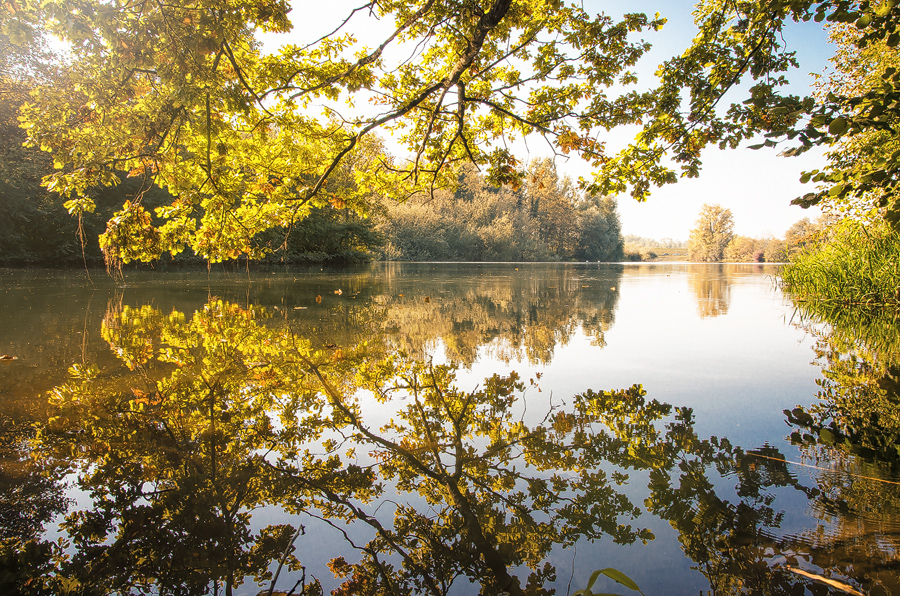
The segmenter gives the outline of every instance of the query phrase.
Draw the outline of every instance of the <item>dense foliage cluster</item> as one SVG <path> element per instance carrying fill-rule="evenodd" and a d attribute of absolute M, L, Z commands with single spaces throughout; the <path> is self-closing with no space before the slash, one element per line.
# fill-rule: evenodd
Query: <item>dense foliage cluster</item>
<path fill-rule="evenodd" d="M 660 66 L 658 87 L 638 92 L 632 68 L 650 46 L 638 36 L 663 26 L 663 18 L 628 13 L 618 21 L 605 15 L 592 16 L 576 4 L 528 0 L 372 2 L 352 12 L 338 29 L 266 53 L 258 34 L 290 31 L 287 3 L 252 0 L 223 5 L 202 0 L 178 4 L 14 0 L 0 15 L 0 30 L 16 45 L 27 47 L 49 32 L 71 44 L 66 69 L 39 85 L 23 112 L 29 143 L 52 153 L 57 169 L 48 180 L 49 188 L 69 196 L 68 210 L 81 215 L 97 209 L 91 188 L 116 184 L 123 175 L 150 180 L 170 193 L 165 205 L 145 206 L 140 195 L 126 201 L 110 221 L 101 243 L 110 260 L 151 260 L 188 249 L 210 261 L 265 255 L 266 245 L 255 239 L 271 229 L 291 227 L 314 209 L 330 206 L 370 213 L 373 194 L 402 198 L 455 185 L 457 165 L 468 161 L 484 169 L 490 184 L 516 188 L 526 180 L 525 168 L 510 151 L 510 141 L 530 135 L 542 135 L 556 153 L 577 155 L 595 168 L 583 186 L 592 197 L 630 193 L 642 201 L 653 187 L 699 173 L 701 149 L 709 146 L 732 147 L 760 132 L 769 133 L 768 146 L 787 138 L 793 153 L 891 128 L 897 74 L 889 68 L 858 89 L 829 93 L 818 100 L 778 95 L 794 56 L 784 51 L 783 28 L 789 20 L 852 23 L 862 32 L 851 41 L 856 49 L 879 43 L 894 47 L 899 8 L 892 2 L 833 0 L 776 0 L 762 10 L 754 3 L 715 0 L 701 3 L 694 14 L 699 31 L 689 49 Z M 803 200 L 805 204 L 885 189 L 885 213 L 894 213 L 891 191 L 897 160 L 894 155 L 859 163 L 855 175 L 836 163 L 830 173 L 806 176 L 832 186 Z M 625 124 L 641 127 L 635 142 L 617 154 L 608 153 L 602 139 L 608 130 Z M 752 79 L 748 100 L 725 108 L 720 100 L 741 79 Z M 365 47 L 350 33 L 357 27 L 383 32 L 379 42 Z M 403 156 L 392 156 L 374 137 L 380 130 L 401 143 Z M 324 117 L 313 112 L 320 104 L 327 108 Z"/>
<path fill-rule="evenodd" d="M 897 47 L 900 42 L 896 1 L 848 2 L 841 13 L 827 20 L 830 38 L 837 50 L 832 60 L 834 70 L 820 80 L 816 95 L 817 108 L 811 113 L 804 132 L 793 131 L 787 137 L 805 136 L 816 143 L 830 145 L 827 168 L 804 173 L 800 181 L 818 183 L 817 190 L 795 200 L 795 204 L 806 206 L 817 204 L 830 211 L 868 220 L 886 219 L 896 230 L 900 222 L 900 202 L 898 198 L 898 148 L 897 129 L 900 86 L 900 64 Z M 805 142 L 802 147 L 788 152 L 795 153 L 803 150 L 810 145 Z"/>
<path fill-rule="evenodd" d="M 783 239 L 770 237 L 755 238 L 733 234 L 734 220 L 731 211 L 719 205 L 707 204 L 702 207 L 697 222 L 697 227 L 692 230 L 688 244 L 688 253 L 691 261 L 708 262 L 760 262 L 781 263 L 786 262 L 814 246 L 822 239 L 828 226 L 829 218 L 824 217 L 814 223 L 808 218 L 804 218 L 794 223 L 785 233 Z"/>
<path fill-rule="evenodd" d="M 382 257 L 392 260 L 540 261 L 559 260 L 616 261 L 622 258 L 622 238 L 616 204 L 614 199 L 584 196 L 568 178 L 559 178 L 552 160 L 534 161 L 529 168 L 524 185 L 517 191 L 489 186 L 481 175 L 470 168 L 461 172 L 457 192 L 437 191 L 432 197 L 418 196 L 402 204 L 387 203 L 382 230 L 387 240 Z"/>

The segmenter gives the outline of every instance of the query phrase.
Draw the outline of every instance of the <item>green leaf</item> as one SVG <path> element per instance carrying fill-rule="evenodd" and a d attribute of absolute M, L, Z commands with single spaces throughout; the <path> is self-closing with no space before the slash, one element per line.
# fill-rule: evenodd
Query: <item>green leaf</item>
<path fill-rule="evenodd" d="M 622 572 L 612 568 L 608 568 L 598 571 L 601 573 L 612 579 L 618 583 L 632 590 L 640 592 L 640 589 L 635 582 Z"/>
<path fill-rule="evenodd" d="M 831 121 L 828 130 L 830 134 L 837 136 L 841 135 L 845 133 L 849 127 L 849 124 L 846 118 L 842 117 L 838 117 Z"/>
<path fill-rule="evenodd" d="M 595 570 L 591 575 L 588 582 L 586 589 L 590 594 L 590 590 L 601 573 L 601 570 Z"/>
<path fill-rule="evenodd" d="M 791 201 L 791 205 L 797 205 L 802 207 L 807 208 L 819 203 L 821 200 L 821 196 L 816 193 L 807 193 L 801 197 L 797 197 Z"/>

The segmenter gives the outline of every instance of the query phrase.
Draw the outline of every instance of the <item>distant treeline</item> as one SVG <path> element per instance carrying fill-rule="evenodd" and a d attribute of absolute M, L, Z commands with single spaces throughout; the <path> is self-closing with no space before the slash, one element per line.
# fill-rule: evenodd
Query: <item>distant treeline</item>
<path fill-rule="evenodd" d="M 647 238 L 635 235 L 625 235 L 624 240 L 626 247 L 639 248 L 686 248 L 687 242 L 683 240 L 678 240 L 670 238 L 655 239 Z"/>
<path fill-rule="evenodd" d="M 569 178 L 559 178 L 552 160 L 538 160 L 531 163 L 522 188 L 514 189 L 490 187 L 476 170 L 467 168 L 459 176 L 457 191 L 436 191 L 433 196 L 415 197 L 404 203 L 385 203 L 377 227 L 386 239 L 379 258 L 391 260 L 529 261 L 568 260 L 613 261 L 623 258 L 623 242 L 616 201 L 612 198 L 587 196 L 580 192 Z"/>
<path fill-rule="evenodd" d="M 654 249 L 686 249 L 687 242 L 666 237 L 658 240 L 634 235 L 626 235 L 624 238 L 624 259 L 630 261 L 643 261 L 655 259 L 659 255 Z"/>
<path fill-rule="evenodd" d="M 734 221 L 730 210 L 715 204 L 704 204 L 701 209 L 696 226 L 691 232 L 687 245 L 687 252 L 690 260 L 705 262 L 787 262 L 806 249 L 829 226 L 828 217 L 822 217 L 816 223 L 807 218 L 801 219 L 789 228 L 782 239 L 772 237 L 758 238 L 737 235 L 733 233 Z"/>
<path fill-rule="evenodd" d="M 758 238 L 733 234 L 734 221 L 731 211 L 718 205 L 706 204 L 701 209 L 696 228 L 691 231 L 689 240 L 683 241 L 670 238 L 655 239 L 632 235 L 624 236 L 624 259 L 634 261 L 653 260 L 660 256 L 659 249 L 668 250 L 664 255 L 682 256 L 686 260 L 704 262 L 788 262 L 807 249 L 824 234 L 825 230 L 835 223 L 830 217 L 823 217 L 816 221 L 804 218 L 794 223 L 785 233 L 783 239 L 770 236 Z"/>

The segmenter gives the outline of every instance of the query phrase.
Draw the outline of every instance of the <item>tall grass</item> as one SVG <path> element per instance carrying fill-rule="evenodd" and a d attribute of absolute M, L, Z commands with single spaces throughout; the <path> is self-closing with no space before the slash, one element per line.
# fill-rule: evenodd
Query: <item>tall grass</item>
<path fill-rule="evenodd" d="M 875 306 L 900 306 L 900 235 L 886 224 L 869 224 L 848 220 L 829 230 L 826 238 L 793 257 L 791 263 L 782 270 L 781 276 L 785 290 L 799 300 L 826 302 L 836 304 L 855 304 Z"/>

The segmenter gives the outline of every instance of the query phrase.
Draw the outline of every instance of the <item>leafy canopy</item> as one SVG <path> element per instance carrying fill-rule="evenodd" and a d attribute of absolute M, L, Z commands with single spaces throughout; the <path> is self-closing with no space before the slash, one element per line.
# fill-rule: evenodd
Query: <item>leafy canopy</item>
<path fill-rule="evenodd" d="M 150 214 L 138 199 L 125 203 L 100 241 L 112 260 L 152 259 L 188 248 L 213 261 L 261 253 L 252 238 L 266 229 L 289 225 L 317 205 L 349 206 L 364 212 L 373 194 L 400 198 L 454 184 L 453 165 L 466 160 L 486 169 L 490 183 L 518 185 L 524 174 L 508 143 L 527 135 L 542 135 L 558 153 L 578 155 L 596 168 L 587 190 L 597 196 L 626 191 L 643 201 L 652 186 L 699 174 L 701 150 L 708 145 L 733 146 L 762 130 L 800 142 L 799 150 L 873 124 L 875 116 L 833 117 L 843 104 L 836 99 L 807 123 L 802 116 L 818 109 L 812 99 L 782 98 L 776 93 L 795 57 L 784 51 L 781 33 L 786 20 L 855 20 L 869 29 L 863 39 L 892 35 L 897 10 L 890 1 L 874 6 L 842 0 L 777 0 L 764 4 L 703 0 L 695 11 L 699 32 L 690 49 L 660 66 L 658 88 L 639 92 L 631 69 L 650 46 L 635 35 L 661 27 L 665 19 L 628 13 L 618 21 L 604 15 L 592 16 L 579 5 L 540 0 L 372 1 L 354 10 L 339 28 L 305 44 L 287 44 L 274 53 L 263 52 L 257 34 L 290 30 L 288 3 L 269 0 L 194 1 L 176 4 L 86 0 L 13 0 L 0 18 L 2 30 L 16 43 L 28 43 L 47 31 L 71 43 L 71 63 L 57 82 L 37 89 L 23 116 L 32 143 L 52 152 L 60 171 L 48 178 L 48 187 L 72 197 L 67 207 L 76 214 L 92 210 L 91 186 L 115 184 L 121 174 L 146 177 L 169 190 L 174 201 Z M 607 130 L 624 125 L 643 126 L 634 143 L 615 156 L 608 153 L 602 139 Z M 391 32 L 374 48 L 358 43 L 350 29 L 368 27 L 367 18 L 392 23 Z M 754 79 L 749 102 L 719 108 L 723 94 L 746 75 Z M 409 154 L 405 159 L 391 157 L 373 135 L 392 134 Z"/>

